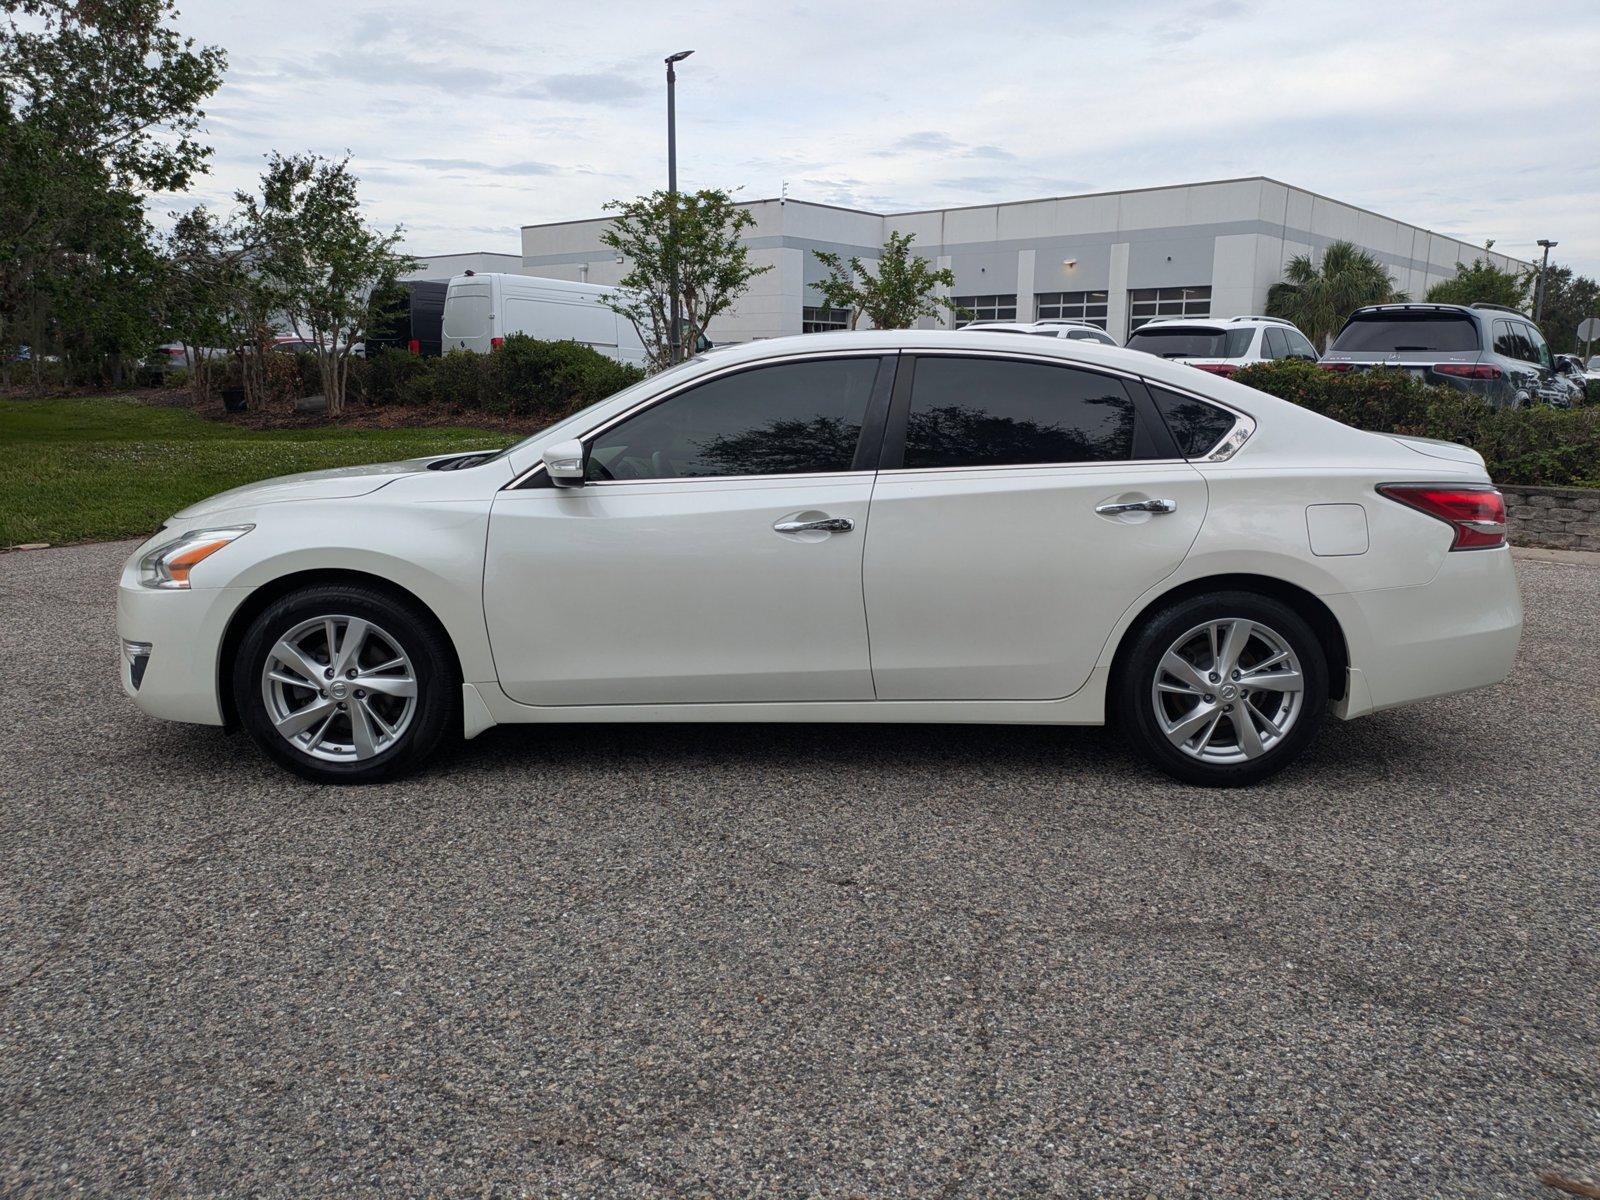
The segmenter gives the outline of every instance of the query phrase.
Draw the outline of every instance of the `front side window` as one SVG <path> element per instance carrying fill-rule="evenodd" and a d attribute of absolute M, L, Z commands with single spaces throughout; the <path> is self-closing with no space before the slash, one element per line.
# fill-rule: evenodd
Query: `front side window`
<path fill-rule="evenodd" d="M 1130 312 L 1130 330 L 1136 330 L 1151 320 L 1160 317 L 1178 317 L 1193 318 L 1210 316 L 1211 286 L 1136 289 L 1129 292 Z"/>
<path fill-rule="evenodd" d="M 597 435 L 590 446 L 586 477 L 593 480 L 641 480 L 850 471 L 880 360 L 873 356 L 770 365 L 714 379 L 666 400 Z"/>
<path fill-rule="evenodd" d="M 1188 458 L 1202 457 L 1219 443 L 1237 421 L 1234 414 L 1209 403 L 1150 384 L 1149 392 L 1183 455 Z"/>
<path fill-rule="evenodd" d="M 1016 321 L 1016 294 L 998 295 L 974 295 L 953 297 L 953 303 L 960 309 L 966 310 L 967 314 L 955 320 L 957 329 L 978 321 Z"/>
<path fill-rule="evenodd" d="M 1291 354 L 1298 354 L 1314 360 L 1318 357 L 1316 349 L 1309 339 L 1297 329 L 1290 328 L 1284 331 L 1286 337 L 1288 341 Z"/>
<path fill-rule="evenodd" d="M 912 469 L 1071 463 L 1126 460 L 1132 453 L 1136 410 L 1124 386 L 1114 378 L 1068 367 L 994 359 L 936 356 L 917 360 L 907 417 L 903 466 Z"/>
<path fill-rule="evenodd" d="M 1529 349 L 1529 361 L 1548 368 L 1551 364 L 1551 356 L 1547 345 L 1537 327 L 1527 324 L 1524 329 Z"/>

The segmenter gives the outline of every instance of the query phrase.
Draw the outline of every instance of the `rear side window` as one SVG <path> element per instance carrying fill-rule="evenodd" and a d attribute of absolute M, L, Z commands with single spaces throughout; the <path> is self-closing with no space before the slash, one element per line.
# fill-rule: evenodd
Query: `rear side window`
<path fill-rule="evenodd" d="M 1184 457 L 1191 458 L 1204 456 L 1227 434 L 1237 420 L 1233 413 L 1199 400 L 1151 384 L 1148 390 Z"/>
<path fill-rule="evenodd" d="M 455 338 L 471 338 L 484 336 L 488 333 L 490 316 L 490 299 L 486 292 L 459 292 L 448 298 L 445 310 L 445 336 Z"/>
<path fill-rule="evenodd" d="M 598 435 L 590 446 L 587 477 L 596 480 L 634 480 L 848 471 L 852 468 L 856 447 L 879 364 L 875 356 L 772 365 L 714 379 L 668 399 Z"/>
<path fill-rule="evenodd" d="M 990 359 L 932 356 L 917 359 L 906 425 L 904 468 L 937 468 L 1066 463 L 1125 460 L 1131 457 L 1136 416 L 1133 402 L 1119 380 L 1087 371 L 1045 364 Z"/>
<path fill-rule="evenodd" d="M 1281 329 L 1266 329 L 1263 336 L 1264 344 L 1264 357 L 1275 360 L 1287 357 L 1290 352 L 1287 338 Z"/>
<path fill-rule="evenodd" d="M 1223 359 L 1242 358 L 1248 351 L 1256 330 L 1249 327 L 1220 330 L 1199 326 L 1164 325 L 1142 327 L 1129 337 L 1125 348 L 1138 350 L 1165 358 L 1212 358 Z"/>
<path fill-rule="evenodd" d="M 1368 315 L 1355 314 L 1333 344 L 1332 350 L 1358 353 L 1454 352 L 1475 351 L 1480 349 L 1477 325 L 1470 316 L 1454 313 L 1377 313 Z"/>

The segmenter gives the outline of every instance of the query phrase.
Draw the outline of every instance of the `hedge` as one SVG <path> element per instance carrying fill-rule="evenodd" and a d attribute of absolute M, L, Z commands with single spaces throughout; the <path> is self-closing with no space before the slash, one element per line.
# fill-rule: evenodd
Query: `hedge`
<path fill-rule="evenodd" d="M 1235 380 L 1353 426 L 1370 431 L 1437 438 L 1468 445 L 1484 456 L 1492 479 L 1505 485 L 1600 487 L 1600 407 L 1585 404 L 1569 410 L 1541 407 L 1493 409 L 1480 398 L 1452 388 L 1429 386 L 1399 372 L 1327 372 L 1305 362 L 1276 361 L 1249 367 L 1232 376 Z"/>
<path fill-rule="evenodd" d="M 435 358 L 422 358 L 388 348 L 364 360 L 353 360 L 351 381 L 354 396 L 365 404 L 422 406 L 554 421 L 641 381 L 646 373 L 639 367 L 618 363 L 589 347 L 570 341 L 543 341 L 515 333 L 507 337 L 503 347 L 488 355 L 456 350 Z"/>

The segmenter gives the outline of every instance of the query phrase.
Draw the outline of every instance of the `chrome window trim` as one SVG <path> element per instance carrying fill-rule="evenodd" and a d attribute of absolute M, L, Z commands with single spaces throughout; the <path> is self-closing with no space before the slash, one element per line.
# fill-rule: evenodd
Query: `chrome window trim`
<path fill-rule="evenodd" d="M 1227 461 L 1248 441 L 1258 427 L 1254 418 L 1229 404 L 1164 380 L 1155 380 L 1136 371 L 1054 355 L 977 348 L 937 346 L 818 351 L 801 350 L 748 363 L 731 364 L 684 381 L 664 392 L 644 399 L 573 439 L 587 443 L 631 416 L 670 399 L 695 386 L 744 371 L 789 362 L 863 357 L 880 358 L 910 354 L 920 357 L 945 356 L 1036 362 L 1056 366 L 1065 366 L 1165 389 L 1222 409 L 1235 417 L 1235 423 L 1206 454 L 1188 458 L 1103 460 L 1082 462 L 987 465 L 962 467 L 895 468 L 891 470 L 731 476 L 695 476 L 641 480 L 586 481 L 584 487 L 637 486 L 647 484 L 677 484 L 724 480 L 813 479 L 875 474 L 882 475 L 914 474 L 935 471 L 984 471 L 1142 464 L 1155 465 Z M 524 485 L 545 470 L 542 460 L 506 484 L 500 491 L 525 490 Z"/>

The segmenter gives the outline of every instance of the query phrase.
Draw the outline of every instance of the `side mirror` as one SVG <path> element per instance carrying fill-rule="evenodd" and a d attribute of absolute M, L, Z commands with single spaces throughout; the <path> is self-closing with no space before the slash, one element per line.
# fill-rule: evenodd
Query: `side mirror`
<path fill-rule="evenodd" d="M 583 486 L 585 479 L 585 448 L 579 439 L 557 443 L 545 448 L 541 457 L 551 482 L 556 486 L 566 488 Z"/>

